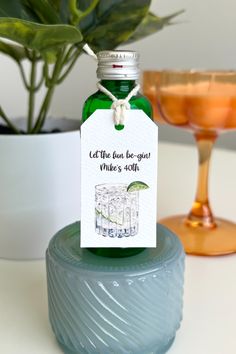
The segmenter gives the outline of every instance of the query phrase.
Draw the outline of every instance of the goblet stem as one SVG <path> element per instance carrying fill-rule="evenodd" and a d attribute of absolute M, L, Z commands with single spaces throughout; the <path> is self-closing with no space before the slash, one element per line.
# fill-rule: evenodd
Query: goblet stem
<path fill-rule="evenodd" d="M 198 150 L 199 160 L 198 178 L 196 196 L 191 210 L 187 217 L 186 222 L 189 226 L 194 227 L 203 227 L 212 228 L 217 227 L 211 209 L 208 197 L 208 184 L 209 168 L 212 149 L 217 136 L 212 134 L 207 136 L 205 134 L 197 133 L 195 135 Z"/>

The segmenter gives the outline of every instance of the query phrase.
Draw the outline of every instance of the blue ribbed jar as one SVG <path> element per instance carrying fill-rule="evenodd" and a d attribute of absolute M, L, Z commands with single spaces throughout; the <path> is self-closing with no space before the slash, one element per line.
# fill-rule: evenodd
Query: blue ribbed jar
<path fill-rule="evenodd" d="M 148 249 L 134 256 L 125 258 L 108 258 L 95 255 L 79 246 L 80 224 L 75 223 L 63 229 L 53 237 L 48 247 L 46 260 L 47 264 L 49 316 L 53 331 L 64 353 L 69 354 L 162 354 L 166 352 L 172 343 L 182 318 L 184 271 L 184 251 L 177 237 L 162 225 L 157 224 L 157 248 Z"/>

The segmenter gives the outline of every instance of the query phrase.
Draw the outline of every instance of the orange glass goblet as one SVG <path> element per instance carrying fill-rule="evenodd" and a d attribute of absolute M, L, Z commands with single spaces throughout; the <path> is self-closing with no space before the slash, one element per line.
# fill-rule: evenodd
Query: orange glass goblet
<path fill-rule="evenodd" d="M 156 121 L 160 121 L 159 116 L 167 123 L 174 126 L 190 130 L 194 135 L 198 149 L 199 157 L 199 170 L 196 197 L 188 216 L 181 215 L 164 218 L 160 222 L 168 227 L 178 235 L 182 242 L 187 253 L 199 255 L 219 255 L 232 253 L 236 252 L 236 224 L 230 221 L 214 217 L 210 205 L 208 195 L 208 186 L 209 164 L 213 146 L 219 134 L 228 130 L 236 129 L 236 72 L 224 71 L 170 71 L 144 72 L 144 92 L 150 98 L 154 108 L 154 114 L 156 114 Z"/>
<path fill-rule="evenodd" d="M 157 102 L 158 94 L 160 87 L 160 85 L 162 73 L 161 71 L 144 71 L 143 74 L 142 87 L 144 95 L 149 99 L 152 105 L 153 111 L 153 117 L 156 123 L 166 123 L 166 122 L 161 115 L 159 111 Z"/>

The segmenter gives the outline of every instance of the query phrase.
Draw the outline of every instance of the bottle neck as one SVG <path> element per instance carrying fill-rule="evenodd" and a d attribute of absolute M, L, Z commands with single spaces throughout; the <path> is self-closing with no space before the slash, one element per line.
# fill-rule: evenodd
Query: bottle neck
<path fill-rule="evenodd" d="M 112 93 L 115 94 L 123 93 L 128 95 L 131 90 L 135 87 L 136 83 L 136 81 L 134 80 L 101 80 L 101 84 Z"/>

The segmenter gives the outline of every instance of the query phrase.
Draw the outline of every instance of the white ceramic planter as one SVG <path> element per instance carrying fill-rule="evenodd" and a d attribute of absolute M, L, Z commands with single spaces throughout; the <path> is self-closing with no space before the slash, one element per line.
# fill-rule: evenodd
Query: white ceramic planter
<path fill-rule="evenodd" d="M 0 199 L 0 257 L 14 259 L 35 259 L 44 257 L 49 240 L 62 227 L 80 218 L 80 133 L 78 129 L 78 123 L 62 120 L 59 125 L 66 129 L 73 129 L 76 125 L 76 130 L 59 133 L 36 135 L 0 135 L 0 184 L 1 188 Z"/>

